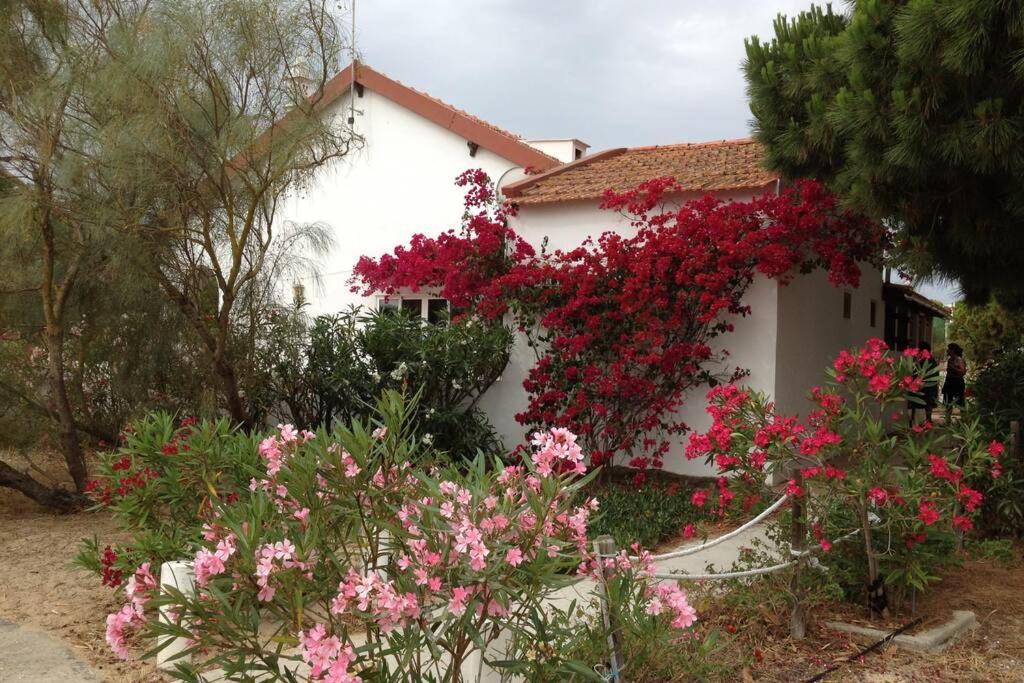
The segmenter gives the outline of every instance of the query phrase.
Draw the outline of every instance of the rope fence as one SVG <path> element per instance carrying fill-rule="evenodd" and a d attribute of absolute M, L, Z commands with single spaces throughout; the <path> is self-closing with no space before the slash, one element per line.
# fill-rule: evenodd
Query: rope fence
<path fill-rule="evenodd" d="M 789 544 L 789 555 L 791 559 L 768 566 L 739 571 L 688 573 L 680 570 L 671 572 L 656 572 L 651 575 L 658 580 L 696 581 L 734 580 L 771 574 L 795 567 L 792 583 L 796 596 L 791 621 L 791 636 L 798 639 L 804 637 L 806 626 L 799 589 L 799 574 L 804 563 L 822 548 L 821 544 L 804 550 L 806 535 L 806 513 L 803 506 L 794 503 L 792 537 Z M 626 668 L 617 626 L 610 619 L 615 613 L 610 604 L 604 577 L 602 572 L 599 588 L 599 599 L 605 624 L 609 631 L 609 669 L 605 674 L 605 680 L 624 683 L 623 673 Z M 674 551 L 650 556 L 651 561 L 658 562 L 696 554 L 718 545 L 747 531 L 771 516 L 789 500 L 789 495 L 782 495 L 766 509 L 739 527 L 727 533 L 699 544 Z M 619 557 L 614 541 L 610 536 L 601 536 L 594 545 L 600 568 L 604 565 L 600 560 Z M 861 534 L 860 529 L 856 529 L 830 542 L 834 544 L 843 542 Z M 640 560 L 638 556 L 629 556 L 632 561 Z M 869 521 L 872 525 L 878 522 L 877 517 Z"/>
<path fill-rule="evenodd" d="M 770 506 L 740 527 L 720 536 L 697 545 L 666 553 L 650 556 L 653 561 L 660 561 L 687 556 L 701 552 L 737 536 L 763 521 L 786 503 L 788 496 L 784 494 Z M 630 555 L 630 559 L 635 560 L 640 558 Z"/>

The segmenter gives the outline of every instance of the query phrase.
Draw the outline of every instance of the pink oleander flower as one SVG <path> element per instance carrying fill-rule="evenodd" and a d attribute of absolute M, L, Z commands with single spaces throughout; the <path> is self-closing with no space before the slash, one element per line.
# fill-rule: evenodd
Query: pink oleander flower
<path fill-rule="evenodd" d="M 522 551 L 518 547 L 514 547 L 509 549 L 506 555 L 505 561 L 510 565 L 514 567 L 518 567 L 522 563 L 524 559 Z"/>
<path fill-rule="evenodd" d="M 288 443 L 298 440 L 299 433 L 293 425 L 289 424 L 278 424 L 277 429 L 279 430 L 281 442 Z"/>
<path fill-rule="evenodd" d="M 349 669 L 356 660 L 355 651 L 351 645 L 343 646 L 337 636 L 327 636 L 324 624 L 318 624 L 307 632 L 300 631 L 298 635 L 301 647 L 301 653 L 304 661 L 310 665 L 310 680 L 321 681 L 328 683 L 360 683 L 362 679 L 357 675 L 351 673 Z"/>
<path fill-rule="evenodd" d="M 455 616 L 460 616 L 466 612 L 466 600 L 472 594 L 469 590 L 463 587 L 455 587 L 452 591 L 452 596 L 448 604 L 448 608 Z"/>
<path fill-rule="evenodd" d="M 671 627 L 678 629 L 687 628 L 695 623 L 697 619 L 696 611 L 688 602 L 686 591 L 675 584 L 663 584 L 656 585 L 646 609 L 648 614 L 657 615 L 667 611 L 672 614 Z"/>
<path fill-rule="evenodd" d="M 1001 442 L 992 440 L 988 446 L 988 453 L 994 458 L 999 458 L 1005 451 L 1005 446 Z"/>
<path fill-rule="evenodd" d="M 106 641 L 117 656 L 122 659 L 128 659 L 130 654 L 127 645 L 127 637 L 132 630 L 136 630 L 145 622 L 145 618 L 140 610 L 134 605 L 130 603 L 122 606 L 119 611 L 107 616 Z"/>

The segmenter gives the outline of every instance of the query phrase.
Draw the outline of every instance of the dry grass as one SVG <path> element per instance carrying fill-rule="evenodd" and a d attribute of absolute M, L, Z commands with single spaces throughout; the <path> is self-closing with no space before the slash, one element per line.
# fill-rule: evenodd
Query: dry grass
<path fill-rule="evenodd" d="M 875 683 L 948 682 L 1024 682 L 1024 565 L 1019 558 L 1007 566 L 987 560 L 968 559 L 959 567 L 948 570 L 920 601 L 915 614 L 895 616 L 883 623 L 872 623 L 877 628 L 895 628 L 923 616 L 923 623 L 911 632 L 926 629 L 949 618 L 954 609 L 974 610 L 980 627 L 939 654 L 914 653 L 891 645 L 849 663 L 845 661 L 871 643 L 826 629 L 823 625 L 826 620 L 866 621 L 863 611 L 848 605 L 830 605 L 816 611 L 808 637 L 799 642 L 788 639 L 788 616 L 764 611 L 750 630 L 759 634 L 753 639 L 737 638 L 731 655 L 751 663 L 742 679 L 768 683 L 785 683 L 805 681 L 834 665 L 840 666 L 823 681 L 856 681 Z M 728 615 L 706 615 L 720 627 Z M 751 653 L 756 647 L 762 658 L 752 660 Z"/>

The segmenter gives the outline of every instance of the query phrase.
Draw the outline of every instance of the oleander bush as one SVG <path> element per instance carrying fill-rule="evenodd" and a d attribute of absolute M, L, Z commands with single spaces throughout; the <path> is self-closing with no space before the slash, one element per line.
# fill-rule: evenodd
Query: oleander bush
<path fill-rule="evenodd" d="M 890 351 L 881 339 L 870 339 L 863 348 L 839 352 L 825 384 L 810 391 L 815 406 L 806 419 L 779 413 L 764 395 L 730 384 L 715 388 L 708 395 L 713 425 L 707 433 L 691 435 L 687 457 L 708 459 L 723 476 L 700 502 L 716 494 L 719 507 L 726 508 L 735 500 L 768 495 L 766 474 L 781 474 L 789 478 L 785 491 L 792 507 L 803 509 L 808 533 L 826 565 L 833 551 L 838 559 L 851 552 L 856 566 L 843 572 L 863 581 L 859 595 L 874 594 L 873 610 L 885 610 L 885 591 L 897 606 L 911 590 L 922 591 L 935 577 L 935 570 L 952 556 L 952 539 L 972 531 L 986 496 L 972 483 L 981 482 L 986 490 L 1002 473 L 1003 443 L 989 438 L 977 419 L 958 419 L 940 428 L 928 423 L 909 427 L 903 411 L 907 401 L 915 401 L 923 385 L 937 381 L 926 351 L 909 349 L 901 354 Z"/>
<path fill-rule="evenodd" d="M 174 677 L 194 682 L 205 667 L 221 667 L 231 680 L 306 680 L 339 683 L 364 680 L 458 680 L 472 650 L 482 650 L 490 667 L 530 680 L 599 680 L 592 661 L 576 660 L 556 645 L 566 624 L 542 602 L 579 575 L 607 574 L 615 588 L 615 609 L 643 620 L 647 630 L 685 634 L 697 616 L 676 584 L 652 584 L 649 556 L 630 559 L 626 553 L 600 561 L 589 553 L 586 524 L 597 504 L 591 499 L 577 504 L 577 494 L 594 475 L 585 476 L 584 455 L 572 433 L 558 428 L 534 435 L 531 448 L 520 464 L 508 465 L 481 455 L 465 467 L 455 467 L 417 436 L 411 417 L 415 410 L 396 392 L 387 392 L 378 404 L 374 418 L 314 434 L 285 425 L 250 448 L 259 468 L 249 496 L 211 498 L 211 513 L 192 541 L 196 594 L 156 590 L 155 565 L 147 562 L 134 569 L 125 585 L 125 606 L 108 617 L 108 641 L 119 655 L 128 657 L 135 642 L 152 653 L 164 635 L 189 639 L 192 664 L 180 663 Z M 167 623 L 153 618 L 154 610 L 163 607 L 172 615 Z"/>

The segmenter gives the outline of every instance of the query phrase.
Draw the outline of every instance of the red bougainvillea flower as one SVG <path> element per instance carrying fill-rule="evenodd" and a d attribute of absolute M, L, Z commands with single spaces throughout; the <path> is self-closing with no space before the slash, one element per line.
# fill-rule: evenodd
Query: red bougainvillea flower
<path fill-rule="evenodd" d="M 787 283 L 798 273 L 823 267 L 833 285 L 858 286 L 861 263 L 878 263 L 889 236 L 880 224 L 844 210 L 820 184 L 801 180 L 780 193 L 770 193 L 742 202 L 726 202 L 711 197 L 672 203 L 680 188 L 672 178 L 655 178 L 627 192 L 606 192 L 601 207 L 629 218 L 631 236 L 609 231 L 570 250 L 539 254 L 508 226 L 516 207 L 499 203 L 495 189 L 482 170 L 461 174 L 456 183 L 466 189 L 463 226 L 433 238 L 415 235 L 410 243 L 378 258 L 362 257 L 354 269 L 353 289 L 367 294 L 431 288 L 471 315 L 497 320 L 508 314 L 531 339 L 540 357 L 524 381 L 529 404 L 515 419 L 533 428 L 570 427 L 579 437 L 593 465 L 609 462 L 615 454 L 630 454 L 626 463 L 635 468 L 661 467 L 676 437 L 689 429 L 678 417 L 691 388 L 742 377 L 743 370 L 724 370 L 726 355 L 711 344 L 716 338 L 732 331 L 734 319 L 750 313 L 743 297 L 758 275 Z M 871 366 L 872 381 L 880 391 L 888 386 L 891 370 Z M 725 430 L 709 435 L 720 447 L 730 434 Z M 841 398 L 830 396 L 823 410 L 836 410 Z M 726 460 L 722 468 L 738 465 Z"/>

